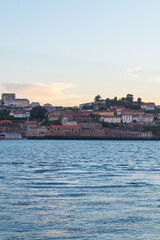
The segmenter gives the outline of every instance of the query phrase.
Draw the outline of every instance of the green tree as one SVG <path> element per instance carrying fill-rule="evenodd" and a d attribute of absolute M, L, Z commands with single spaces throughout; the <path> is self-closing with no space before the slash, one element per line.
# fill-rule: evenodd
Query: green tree
<path fill-rule="evenodd" d="M 133 99 L 133 95 L 131 94 L 127 94 L 126 99 L 126 101 L 132 103 L 134 98 Z"/>
<path fill-rule="evenodd" d="M 4 109 L 0 110 L 0 121 L 3 120 L 13 120 L 14 118 L 14 117 L 9 115 L 10 111 L 9 111 L 5 109 L 3 110 Z"/>
<path fill-rule="evenodd" d="M 140 105 L 142 101 L 142 99 L 140 97 L 137 99 L 137 101 Z"/>
<path fill-rule="evenodd" d="M 37 106 L 33 108 L 30 113 L 30 118 L 33 119 L 37 120 L 41 120 L 45 119 L 47 114 L 47 110 L 44 108 L 40 106 Z"/>
<path fill-rule="evenodd" d="M 100 94 L 99 96 L 98 94 L 96 97 L 95 95 L 94 101 L 99 101 L 101 98 Z"/>
<path fill-rule="evenodd" d="M 117 97 L 115 97 L 114 100 L 115 104 L 117 101 Z"/>
<path fill-rule="evenodd" d="M 110 107 L 110 99 L 108 97 L 106 100 L 106 106 L 109 107 Z"/>
<path fill-rule="evenodd" d="M 123 97 L 121 99 L 122 102 L 125 102 L 126 99 Z"/>

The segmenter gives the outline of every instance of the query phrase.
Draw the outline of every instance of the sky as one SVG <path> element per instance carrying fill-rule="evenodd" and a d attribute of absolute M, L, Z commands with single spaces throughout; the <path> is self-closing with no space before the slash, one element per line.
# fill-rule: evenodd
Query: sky
<path fill-rule="evenodd" d="M 153 101 L 160 105 L 160 13 L 160 0 L 154 0 L 57 0 L 0 0 L 0 93 L 8 93 L 15 92 L 18 98 L 27 98 L 31 101 L 37 101 L 42 104 L 46 103 L 50 103 L 54 105 L 73 106 L 83 103 L 93 101 L 95 96 L 100 95 L 103 99 L 126 96 L 129 93 L 134 95 L 135 99 L 141 97 L 143 101 Z"/>

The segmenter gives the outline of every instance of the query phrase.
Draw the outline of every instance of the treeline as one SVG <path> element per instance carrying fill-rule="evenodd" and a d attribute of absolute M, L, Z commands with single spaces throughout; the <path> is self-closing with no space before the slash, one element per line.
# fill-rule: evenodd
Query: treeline
<path fill-rule="evenodd" d="M 0 110 L 0 121 L 5 120 L 9 120 L 15 123 L 22 121 L 24 121 L 24 118 L 14 118 L 14 117 L 9 115 L 10 111 L 5 109 L 4 110 Z"/>
<path fill-rule="evenodd" d="M 131 108 L 129 109 L 137 110 L 141 108 L 142 100 L 143 99 L 139 98 L 135 101 L 134 102 L 134 98 L 132 94 L 127 94 L 127 96 L 125 97 L 123 97 L 119 99 L 118 100 L 116 96 L 114 99 L 111 99 L 107 98 L 106 101 L 106 105 L 109 109 L 112 106 L 118 106 L 126 108 Z"/>
<path fill-rule="evenodd" d="M 9 115 L 10 111 L 6 110 L 0 110 L 0 121 L 3 120 L 13 120 L 14 118 L 14 117 Z"/>
<path fill-rule="evenodd" d="M 123 97 L 119 99 L 116 97 L 112 98 L 114 99 L 106 98 L 105 100 L 101 98 L 101 97 L 102 96 L 98 95 L 94 98 L 94 102 L 93 104 L 88 106 L 88 105 L 83 106 L 82 110 L 94 110 L 96 105 L 97 106 L 99 107 L 99 110 L 104 110 L 111 107 L 117 106 L 131 109 L 136 110 L 142 109 L 141 108 L 141 104 L 143 103 L 141 98 L 140 97 L 135 100 L 133 94 L 127 94 L 126 97 Z M 105 101 L 105 104 L 104 102 Z"/>

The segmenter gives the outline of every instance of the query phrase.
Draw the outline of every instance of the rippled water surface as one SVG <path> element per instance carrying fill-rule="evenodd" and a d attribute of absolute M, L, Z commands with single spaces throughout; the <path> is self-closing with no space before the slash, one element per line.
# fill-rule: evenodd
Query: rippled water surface
<path fill-rule="evenodd" d="M 61 140 L 53 141 L 22 141 L 0 141 L 0 240 L 35 239 L 99 239 L 114 239 L 118 240 L 125 239 L 141 239 L 153 240 L 160 239 L 160 142 L 144 141 L 65 141 Z"/>

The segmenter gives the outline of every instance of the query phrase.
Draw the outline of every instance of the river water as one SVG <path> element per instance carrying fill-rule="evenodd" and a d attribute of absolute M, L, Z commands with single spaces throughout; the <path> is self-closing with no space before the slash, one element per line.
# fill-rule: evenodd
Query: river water
<path fill-rule="evenodd" d="M 0 240 L 37 239 L 87 239 L 106 240 L 117 239 L 115 240 L 128 239 L 155 240 L 160 239 L 160 141 L 87 141 L 53 140 L 39 141 L 25 140 L 23 141 L 0 141 Z"/>

